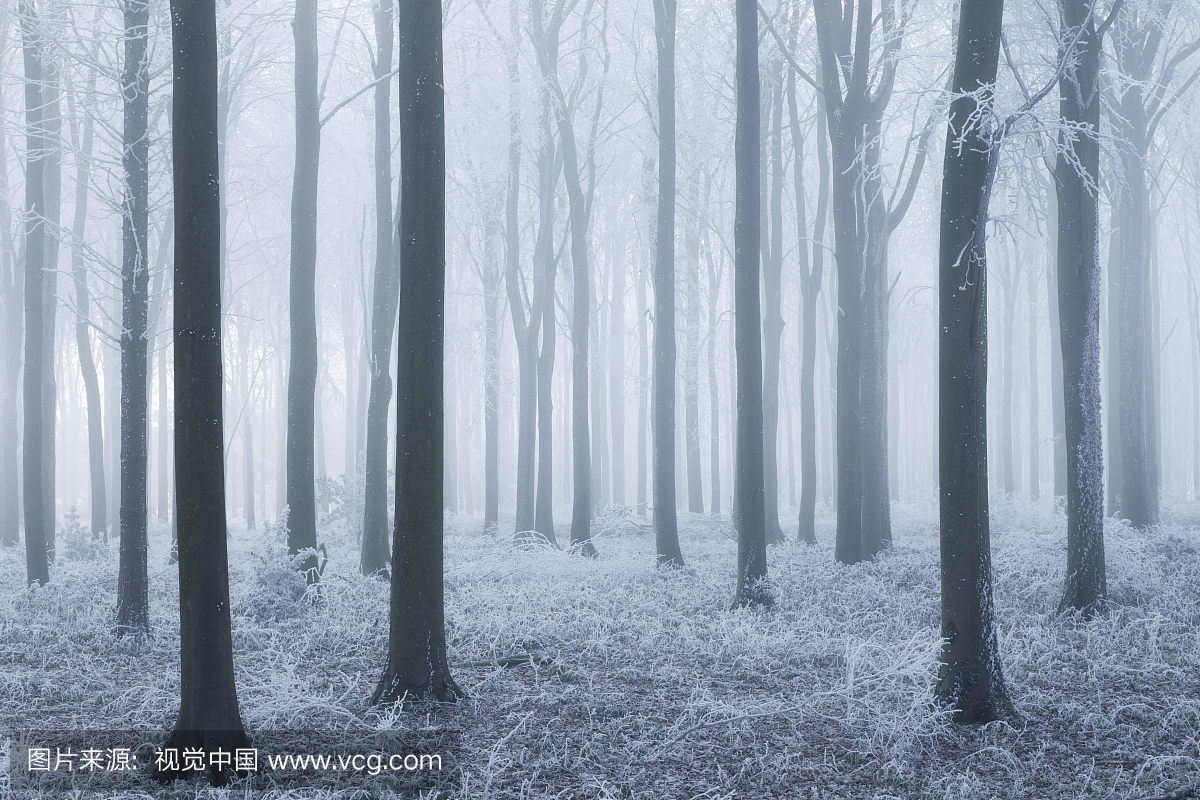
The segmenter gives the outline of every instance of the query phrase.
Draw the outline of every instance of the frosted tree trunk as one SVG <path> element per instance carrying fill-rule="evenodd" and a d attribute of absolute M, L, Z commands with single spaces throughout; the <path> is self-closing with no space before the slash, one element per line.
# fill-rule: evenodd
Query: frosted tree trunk
<path fill-rule="evenodd" d="M 117 585 L 117 631 L 143 634 L 149 630 L 147 558 L 148 445 L 147 324 L 149 295 L 148 272 L 148 186 L 149 170 L 148 107 L 149 73 L 146 61 L 149 15 L 149 0 L 123 0 L 125 43 L 121 91 L 124 104 L 123 155 L 124 189 L 122 214 L 123 224 L 121 364 L 121 469 L 120 560 Z"/>
<path fill-rule="evenodd" d="M 43 494 L 44 441 L 43 431 L 44 283 L 46 247 L 44 163 L 45 141 L 43 116 L 42 69 L 43 41 L 32 0 L 22 0 L 18 6 L 22 33 L 27 132 L 26 143 L 25 198 L 24 352 L 22 465 L 27 577 L 29 585 L 49 583 L 49 563 L 47 551 L 47 522 Z"/>
<path fill-rule="evenodd" d="M 990 114 L 991 93 L 965 94 L 995 84 L 1001 35 L 1002 3 L 991 0 L 962 0 L 952 88 L 957 98 L 951 105 L 943 168 L 939 262 L 939 447 L 941 595 L 941 651 L 936 698 L 952 710 L 956 722 L 980 723 L 1008 717 L 1015 713 L 1003 679 L 992 595 L 987 462 L 986 394 L 987 369 L 986 228 L 990 187 L 999 145 L 969 121 L 974 114 Z"/>
<path fill-rule="evenodd" d="M 609 348 L 609 407 L 611 434 L 612 496 L 613 505 L 618 507 L 626 505 L 625 488 L 625 322 L 625 294 L 626 288 L 625 249 L 623 245 L 615 249 L 612 261 L 612 282 Z"/>
<path fill-rule="evenodd" d="M 700 290 L 699 271 L 700 247 L 698 227 L 700 218 L 699 201 L 699 176 L 690 184 L 690 204 L 692 208 L 692 219 L 685 231 L 685 239 L 687 270 L 685 324 L 685 347 L 683 371 L 686 463 L 689 512 L 702 514 L 704 509 L 700 446 L 699 393 L 700 311 Z"/>
<path fill-rule="evenodd" d="M 1060 134 L 1055 175 L 1058 203 L 1058 299 L 1061 333 L 1067 465 L 1067 560 L 1064 593 L 1058 610 L 1075 609 L 1090 617 L 1102 609 L 1106 593 L 1103 520 L 1104 514 L 1099 326 L 1100 274 L 1098 244 L 1099 212 L 1096 188 L 1100 178 L 1100 115 L 1099 76 L 1101 46 L 1090 4 L 1085 0 L 1061 0 L 1063 29 L 1080 32 L 1074 69 L 1059 79 L 1060 105 L 1064 133 Z"/>
<path fill-rule="evenodd" d="M 705 187 L 703 204 L 698 208 L 700 219 L 699 228 L 708 276 L 707 328 L 707 372 L 709 399 L 709 420 L 710 424 L 709 447 L 710 475 L 710 512 L 713 517 L 721 514 L 721 496 L 720 451 L 721 447 L 720 430 L 720 399 L 717 368 L 718 300 L 720 289 L 720 275 L 715 266 L 707 228 L 707 209 L 711 192 L 711 175 L 705 175 Z"/>
<path fill-rule="evenodd" d="M 1028 348 L 1027 358 L 1029 373 L 1029 466 L 1030 497 L 1034 501 L 1039 500 L 1041 485 L 1040 460 L 1040 439 L 1039 416 L 1040 408 L 1038 370 L 1038 307 L 1036 275 L 1031 267 L 1027 278 Z"/>

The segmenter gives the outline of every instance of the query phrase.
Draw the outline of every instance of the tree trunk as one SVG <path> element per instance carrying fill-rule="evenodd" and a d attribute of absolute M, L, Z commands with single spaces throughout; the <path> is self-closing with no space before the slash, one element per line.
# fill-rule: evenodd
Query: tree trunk
<path fill-rule="evenodd" d="M 759 298 L 759 194 L 760 90 L 758 56 L 757 10 L 755 0 L 736 0 L 736 114 L 735 151 L 736 183 L 734 241 L 735 248 L 734 297 L 737 386 L 737 447 L 735 491 L 738 564 L 735 606 L 771 605 L 774 601 L 765 583 L 767 576 L 763 438 L 762 365 Z"/>
<path fill-rule="evenodd" d="M 691 183 L 690 198 L 693 220 L 685 230 L 687 273 L 685 326 L 685 348 L 683 372 L 685 432 L 685 445 L 689 512 L 703 514 L 704 508 L 700 448 L 699 411 L 700 288 L 699 281 L 700 246 L 698 233 L 699 219 L 699 177 Z"/>
<path fill-rule="evenodd" d="M 215 8 L 202 0 L 172 0 L 173 66 L 173 115 L 172 136 L 176 254 L 174 274 L 175 435 L 180 607 L 181 660 L 181 702 L 178 719 L 165 747 L 232 751 L 250 745 L 239 714 L 235 685 L 229 597 L 222 411 L 221 298 L 219 172 L 216 134 L 217 50 Z M 224 783 L 230 776 L 211 767 L 208 774 L 214 783 Z M 159 773 L 159 778 L 183 778 L 187 773 Z"/>
<path fill-rule="evenodd" d="M 450 676 L 446 645 L 443 585 L 443 519 L 440 494 L 443 480 L 443 406 L 445 258 L 445 129 L 442 54 L 441 4 L 435 0 L 416 0 L 399 4 L 398 64 L 400 68 L 401 185 L 399 258 L 401 283 L 398 356 L 396 503 L 388 653 L 384 672 L 372 698 L 372 704 L 392 703 L 405 696 L 453 701 L 466 696 Z"/>
<path fill-rule="evenodd" d="M 47 556 L 52 563 L 56 554 L 55 535 L 57 516 L 56 493 L 56 457 L 57 399 L 56 356 L 57 269 L 60 241 L 62 144 L 59 81 L 59 54 L 55 43 L 48 39 L 42 49 L 43 84 L 42 89 L 43 113 L 42 117 L 44 156 L 44 194 L 45 238 L 43 300 L 42 413 L 42 494 Z"/>
<path fill-rule="evenodd" d="M 75 329 L 77 347 L 87 406 L 88 450 L 91 504 L 90 528 L 94 536 L 103 536 L 107 542 L 107 504 L 105 474 L 103 456 L 103 421 L 98 378 L 92 351 L 89 328 L 90 300 L 87 284 L 87 262 L 82 247 L 86 228 L 94 135 L 94 122 L 91 114 L 85 114 L 77 161 L 74 221 L 72 228 L 72 269 L 75 291 L 77 318 Z M 89 80 L 89 89 L 94 88 L 94 74 Z"/>
<path fill-rule="evenodd" d="M 644 265 L 639 270 L 636 285 L 636 298 L 638 317 L 639 387 L 637 491 L 636 490 L 638 513 L 644 517 L 647 513 L 647 421 L 651 420 L 652 388 L 648 354 L 649 340 L 647 329 L 647 318 L 649 311 L 645 292 L 647 272 Z M 658 197 L 653 192 L 655 159 L 647 156 L 643 161 L 643 183 L 645 203 L 650 212 L 650 222 L 646 228 L 650 241 L 649 253 L 657 253 L 657 210 L 651 199 Z"/>
<path fill-rule="evenodd" d="M 675 429 L 676 341 L 675 337 L 674 220 L 676 188 L 675 109 L 675 81 L 674 66 L 676 11 L 676 0 L 654 0 L 657 50 L 658 147 L 658 202 L 656 216 L 654 287 L 654 364 L 652 412 L 653 458 L 653 502 L 657 563 L 682 567 L 683 561 L 678 537 L 675 463 Z"/>
<path fill-rule="evenodd" d="M 1004 305 L 1002 398 L 1001 417 L 1002 424 L 1001 447 L 1004 494 L 1010 498 L 1015 495 L 1016 487 L 1014 444 L 1013 374 L 1013 346 L 1015 322 L 1016 296 L 1020 278 L 1020 260 L 1018 252 L 1015 263 L 1009 261 L 1007 247 L 1005 251 L 1006 271 L 1005 277 L 1002 281 L 1004 290 Z"/>
<path fill-rule="evenodd" d="M 317 80 L 317 0 L 297 0 L 294 22 L 296 138 L 295 167 L 291 206 L 290 303 L 290 368 L 288 385 L 287 440 L 287 463 L 288 545 L 291 555 L 316 547 L 316 509 L 314 459 L 315 410 L 318 363 L 315 294 L 317 199 L 320 140 L 319 104 Z M 314 554 L 303 560 L 300 567 L 311 583 L 317 580 L 317 560 Z"/>
<path fill-rule="evenodd" d="M 1085 0 L 1061 0 L 1063 29 L 1077 32 L 1082 25 L 1074 68 L 1059 79 L 1060 107 L 1064 131 L 1079 132 L 1068 137 L 1060 133 L 1055 175 L 1058 203 L 1058 299 L 1064 372 L 1063 377 L 1067 466 L 1067 559 L 1065 589 L 1058 611 L 1073 608 L 1090 617 L 1102 609 L 1106 593 L 1103 527 L 1103 472 L 1099 351 L 1100 271 L 1098 245 L 1099 211 L 1096 189 L 1100 178 L 1099 124 L 1100 120 L 1099 73 L 1101 50 L 1090 3 Z"/>
<path fill-rule="evenodd" d="M 442 504 L 444 509 L 456 514 L 458 513 L 457 469 L 457 440 L 454 409 L 457 391 L 455 376 L 455 361 L 453 348 L 444 368 L 443 427 L 443 467 Z"/>
<path fill-rule="evenodd" d="M 801 364 L 800 386 L 801 466 L 801 486 L 798 535 L 801 542 L 815 544 L 815 509 L 817 489 L 817 464 L 815 378 L 817 333 L 816 328 L 817 306 L 823 275 L 824 250 L 823 241 L 828 210 L 830 175 L 827 151 L 828 139 L 823 101 L 818 99 L 816 143 L 819 167 L 818 197 L 811 244 L 811 268 L 808 260 L 807 223 L 805 213 L 803 179 L 803 142 L 795 93 L 795 74 L 789 70 L 788 86 L 789 118 L 795 152 L 794 175 L 800 257 L 801 298 L 802 304 L 800 340 Z"/>
<path fill-rule="evenodd" d="M 500 344 L 499 333 L 501 308 L 500 269 L 497 247 L 500 233 L 497 227 L 491 226 L 488 233 L 488 263 L 483 296 L 485 326 L 484 385 L 484 532 L 493 532 L 498 529 L 499 485 L 499 415 L 500 393 Z"/>
<path fill-rule="evenodd" d="M 45 145 L 42 86 L 42 53 L 44 45 L 32 0 L 22 0 L 19 6 L 23 43 L 27 132 L 25 183 L 25 248 L 26 256 L 24 282 L 25 321 L 23 407 L 24 418 L 22 451 L 23 471 L 24 521 L 28 584 L 46 585 L 49 581 L 49 561 L 47 555 L 47 524 L 43 494 L 43 435 L 44 279 L 46 246 L 44 160 Z"/>
<path fill-rule="evenodd" d="M 707 269 L 709 288 L 707 312 L 708 318 L 707 352 L 710 428 L 710 512 L 712 516 L 719 516 L 721 512 L 720 445 L 720 408 L 716 353 L 718 330 L 718 318 L 717 303 L 720 287 L 719 275 L 716 270 L 708 236 L 706 211 L 710 197 L 711 175 L 705 175 L 704 205 L 699 209 L 701 238 Z"/>
<path fill-rule="evenodd" d="M 0 368 L 5 379 L 0 391 L 0 543 L 5 547 L 18 545 L 20 534 L 18 432 L 18 386 L 20 381 L 22 328 L 21 271 L 20 260 L 13 234 L 13 224 L 10 206 L 5 202 L 0 204 L 0 289 L 3 305 L 0 311 L 0 332 L 4 340 L 3 358 Z M 8 164 L 7 135 L 0 124 L 0 163 Z M 8 177 L 6 171 L 0 169 L 0 197 L 8 198 Z M 7 9 L 0 11 L 0 23 L 7 32 Z M 4 105 L 0 90 L 0 106 Z M 5 45 L 0 45 L 1 54 Z"/>
<path fill-rule="evenodd" d="M 943 171 L 939 273 L 939 449 L 941 557 L 941 654 L 936 697 L 952 710 L 956 722 L 977 723 L 1008 717 L 1015 713 L 1003 681 L 992 595 L 988 503 L 986 416 L 987 349 L 986 330 L 986 226 L 988 203 L 998 145 L 968 120 L 975 114 L 990 114 L 991 92 L 981 96 L 963 94 L 995 83 L 1001 35 L 1002 3 L 989 0 L 962 0 L 952 88 L 958 98 L 951 104 Z"/>
<path fill-rule="evenodd" d="M 121 361 L 122 388 L 121 407 L 121 524 L 116 627 L 118 632 L 145 633 L 149 630 L 147 558 L 148 407 L 147 374 L 148 258 L 148 103 L 149 75 L 146 60 L 149 14 L 148 0 L 124 0 L 125 50 L 121 92 L 124 104 L 123 165 L 124 176 L 123 225 Z"/>
<path fill-rule="evenodd" d="M 625 336 L 625 293 L 626 289 L 625 250 L 623 245 L 615 248 L 615 256 L 612 260 L 612 285 L 610 319 L 609 356 L 609 409 L 611 433 L 612 501 L 614 506 L 621 507 L 625 505 L 625 372 L 624 354 Z"/>
<path fill-rule="evenodd" d="M 1031 266 L 1027 280 L 1028 314 L 1028 360 L 1030 393 L 1029 398 L 1029 436 L 1030 472 L 1029 476 L 1031 500 L 1036 501 L 1040 499 L 1041 478 L 1040 471 L 1040 444 L 1039 417 L 1040 408 L 1038 370 L 1038 317 L 1036 277 Z"/>
<path fill-rule="evenodd" d="M 782 269 L 783 265 L 782 210 L 783 178 L 782 137 L 782 111 L 784 92 L 780 64 L 776 62 L 770 66 L 771 79 L 775 84 L 771 96 L 769 155 L 770 159 L 769 248 L 762 259 L 765 306 L 763 320 L 764 363 L 763 370 L 763 416 L 766 535 L 768 544 L 780 543 L 784 539 L 779 522 L 779 469 L 778 465 L 779 391 L 782 334 L 784 326 L 782 314 Z M 766 191 L 768 182 L 764 173 L 759 196 Z"/>

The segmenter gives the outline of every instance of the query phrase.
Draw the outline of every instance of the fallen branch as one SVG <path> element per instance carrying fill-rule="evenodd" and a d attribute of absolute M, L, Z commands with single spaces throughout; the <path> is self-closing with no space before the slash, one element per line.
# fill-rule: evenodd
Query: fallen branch
<path fill-rule="evenodd" d="M 1194 798 L 1200 795 L 1200 787 L 1195 786 L 1181 788 L 1169 793 L 1158 795 L 1139 798 L 1136 800 L 1185 800 L 1188 798 Z"/>
<path fill-rule="evenodd" d="M 552 660 L 546 657 L 535 657 L 529 654 L 509 656 L 496 659 L 468 662 L 468 665 L 474 667 L 490 667 L 505 668 L 519 666 L 529 664 L 535 664 L 539 666 L 547 666 L 551 664 Z"/>

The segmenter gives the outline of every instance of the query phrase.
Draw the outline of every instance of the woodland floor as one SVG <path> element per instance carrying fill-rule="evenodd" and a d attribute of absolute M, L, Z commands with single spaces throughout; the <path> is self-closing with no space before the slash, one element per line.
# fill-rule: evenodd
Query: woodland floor
<path fill-rule="evenodd" d="M 872 563 L 838 567 L 832 558 L 833 518 L 819 519 L 817 546 L 795 544 L 795 519 L 783 525 L 790 541 L 770 549 L 768 570 L 778 604 L 770 611 L 730 610 L 737 547 L 728 520 L 684 515 L 679 526 L 687 568 L 663 571 L 653 567 L 653 534 L 626 513 L 603 516 L 595 524 L 599 561 L 552 549 L 513 550 L 507 522 L 498 536 L 484 535 L 477 517 L 447 517 L 446 614 L 452 671 L 470 699 L 444 708 L 374 709 L 367 705 L 385 658 L 388 605 L 387 584 L 357 575 L 358 547 L 343 520 L 333 519 L 319 533 L 330 555 L 321 603 L 311 604 L 288 567 L 278 530 L 247 531 L 231 522 L 231 574 L 235 656 L 241 713 L 249 731 L 441 728 L 461 742 L 453 798 L 1134 798 L 1200 784 L 1200 506 L 1167 503 L 1161 528 L 1141 533 L 1110 521 L 1106 545 L 1111 610 L 1091 622 L 1056 615 L 1065 558 L 1065 519 L 1048 505 L 996 504 L 992 516 L 996 601 L 1005 677 L 1022 719 L 980 727 L 958 727 L 931 703 L 938 646 L 938 543 L 936 506 L 931 502 L 895 507 L 895 546 Z M 168 564 L 169 530 L 156 521 L 150 548 L 152 634 L 143 638 L 113 636 L 117 546 L 94 546 L 72 532 L 60 532 L 58 561 L 49 587 L 26 590 L 23 547 L 0 552 L 0 724 L 7 728 L 168 730 L 179 708 L 177 569 Z M 165 790 L 141 776 L 129 780 L 120 797 L 251 796 L 178 784 Z M 471 665 L 528 652 L 535 663 L 509 668 Z M 14 791 L 0 753 L 0 796 L 50 796 Z M 331 797 L 336 793 L 310 788 L 264 796 Z"/>

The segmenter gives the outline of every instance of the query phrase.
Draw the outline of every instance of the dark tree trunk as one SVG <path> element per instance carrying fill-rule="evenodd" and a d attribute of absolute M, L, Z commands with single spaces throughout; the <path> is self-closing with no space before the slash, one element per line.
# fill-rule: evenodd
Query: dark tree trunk
<path fill-rule="evenodd" d="M 657 560 L 659 564 L 684 565 L 678 538 L 675 463 L 675 402 L 676 368 L 674 251 L 674 220 L 676 185 L 674 52 L 675 48 L 676 0 L 654 0 L 658 65 L 658 202 L 656 215 L 655 262 L 653 275 L 654 295 L 654 363 L 652 408 L 653 462 L 653 502 Z"/>
<path fill-rule="evenodd" d="M 453 701 L 465 696 L 451 676 L 447 660 L 443 586 L 443 519 L 441 497 L 443 477 L 443 408 L 445 255 L 445 132 L 441 4 L 435 0 L 412 0 L 398 5 L 399 30 L 398 47 L 401 154 L 400 244 L 399 255 L 401 285 L 398 346 L 396 513 L 393 551 L 388 654 L 385 668 L 371 703 L 392 703 L 405 696 Z"/>
<path fill-rule="evenodd" d="M 762 260 L 765 305 L 763 319 L 764 364 L 763 371 L 764 481 L 767 542 L 771 544 L 780 542 L 784 539 L 779 522 L 778 452 L 780 356 L 784 323 L 782 312 L 782 270 L 783 266 L 782 207 L 783 182 L 782 133 L 782 111 L 784 92 L 780 64 L 774 63 L 770 70 L 774 87 L 771 92 L 770 131 L 770 157 L 769 246 Z M 765 192 L 768 182 L 764 174 L 759 196 Z"/>
<path fill-rule="evenodd" d="M 1061 386 L 1063 370 L 1058 302 L 1057 253 L 1057 237 L 1058 233 L 1057 206 L 1053 184 L 1045 178 L 1041 170 L 1037 170 L 1039 186 L 1044 182 L 1045 210 L 1047 217 L 1047 229 L 1050 233 L 1049 262 L 1047 269 L 1047 285 L 1049 317 L 1052 414 L 1052 427 L 1053 439 L 1052 446 L 1053 496 L 1065 498 L 1067 493 L 1065 427 L 1063 396 L 1055 387 Z M 1047 159 L 1049 171 L 1053 173 L 1053 167 Z"/>
<path fill-rule="evenodd" d="M 387 534 L 387 423 L 392 391 L 390 371 L 390 353 L 397 312 L 399 280 L 393 249 L 395 235 L 391 195 L 392 174 L 391 165 L 390 74 L 392 70 L 394 29 L 392 0 L 379 0 L 375 10 L 377 53 L 373 74 L 377 82 L 374 100 L 375 120 L 374 162 L 375 168 L 376 253 L 370 320 L 369 364 L 370 384 L 367 414 L 363 532 L 360 568 L 363 575 L 386 573 L 389 558 Z M 352 463 L 346 470 L 351 476 L 356 473 L 357 465 Z"/>
<path fill-rule="evenodd" d="M 818 196 L 811 246 L 811 267 L 808 255 L 808 228 L 804 201 L 803 170 L 803 140 L 795 91 L 795 72 L 789 70 L 788 85 L 789 119 L 794 150 L 794 173 L 802 305 L 800 339 L 801 367 L 800 375 L 801 481 L 798 536 L 801 542 L 815 544 L 815 510 L 817 483 L 816 415 L 815 396 L 816 327 L 817 305 L 823 277 L 824 257 L 823 240 L 829 201 L 829 162 L 827 152 L 828 139 L 823 104 L 818 108 L 816 140 L 819 168 Z"/>
<path fill-rule="evenodd" d="M 172 0 L 173 116 L 172 136 L 176 251 L 174 274 L 175 434 L 181 651 L 181 702 L 178 719 L 165 747 L 233 750 L 250 745 L 239 714 L 235 683 L 229 598 L 224 464 L 223 457 L 219 171 L 216 132 L 217 102 L 217 45 L 215 8 L 212 0 Z M 213 783 L 223 783 L 230 775 L 209 768 Z M 159 773 L 160 779 L 186 777 L 187 773 Z"/>
<path fill-rule="evenodd" d="M 294 20 L 296 139 L 295 166 L 291 205 L 290 328 L 290 368 L 288 385 L 287 440 L 287 461 L 288 547 L 291 554 L 316 548 L 316 511 L 314 453 L 316 386 L 318 365 L 315 296 L 317 200 L 320 135 L 318 87 L 317 0 L 297 0 Z M 300 565 L 311 583 L 317 579 L 315 553 Z"/>
<path fill-rule="evenodd" d="M 737 387 L 735 494 L 738 547 L 738 567 L 735 606 L 771 605 L 774 601 L 765 583 L 767 577 L 764 479 L 761 326 L 759 303 L 759 198 L 760 88 L 758 58 L 757 10 L 755 0 L 736 0 L 736 92 L 737 114 L 735 138 L 736 183 L 734 241 L 734 297 Z"/>
<path fill-rule="evenodd" d="M 32 0 L 22 0 L 19 6 L 23 43 L 27 131 L 27 162 L 25 174 L 25 264 L 24 287 L 25 322 L 23 404 L 24 423 L 22 444 L 24 520 L 28 584 L 46 585 L 49 581 L 45 509 L 43 497 L 43 413 L 44 281 L 46 246 L 44 164 L 45 145 L 42 86 L 42 53 L 44 45 Z"/>
<path fill-rule="evenodd" d="M 107 504 L 105 475 L 103 457 L 103 421 L 98 378 L 92 351 L 89 328 L 90 300 L 87 284 L 87 264 L 82 246 L 86 228 L 90 184 L 94 121 L 88 113 L 84 119 L 77 161 L 74 221 L 72 228 L 72 262 L 77 318 L 75 329 L 77 347 L 87 406 L 88 450 L 91 503 L 90 528 L 94 536 L 103 536 L 107 542 Z M 94 76 L 89 81 L 89 89 L 94 88 Z"/>
<path fill-rule="evenodd" d="M 1001 427 L 1001 463 L 1004 495 L 1010 498 L 1015 495 L 1016 485 L 1014 450 L 1013 367 L 1013 347 L 1016 305 L 1016 296 L 1021 272 L 1019 254 L 1015 263 L 1008 258 L 1008 252 L 1005 248 L 1006 270 L 1002 280 L 1004 290 L 1003 329 L 1003 357 Z"/>
<path fill-rule="evenodd" d="M 148 397 L 147 385 L 148 247 L 148 99 L 149 77 L 146 59 L 149 13 L 148 0 L 124 0 L 125 49 L 121 91 L 124 104 L 123 162 L 124 166 L 121 365 L 121 478 L 120 551 L 116 623 L 118 632 L 148 633 L 149 629 L 147 561 Z"/>
<path fill-rule="evenodd" d="M 685 445 L 689 512 L 702 514 L 704 510 L 700 449 L 699 406 L 700 293 L 699 274 L 700 247 L 699 240 L 699 177 L 691 183 L 690 200 L 693 217 L 685 232 L 687 275 L 685 323 L 685 348 L 683 374 L 684 393 Z"/>
<path fill-rule="evenodd" d="M 1060 108 L 1065 134 L 1060 134 L 1055 175 L 1058 203 L 1058 298 L 1064 371 L 1063 378 L 1067 466 L 1067 560 L 1065 589 L 1058 611 L 1072 608 L 1090 617 L 1102 608 L 1106 593 L 1103 524 L 1103 472 L 1099 351 L 1100 274 L 1098 244 L 1099 127 L 1100 117 L 1099 75 L 1101 41 L 1096 32 L 1091 6 L 1086 0 L 1062 0 L 1061 9 L 1064 31 L 1081 31 L 1074 68 L 1059 80 Z"/>
<path fill-rule="evenodd" d="M 956 722 L 977 723 L 1008 717 L 1015 713 L 1003 679 L 992 596 L 988 504 L 986 417 L 987 346 L 986 315 L 986 225 L 989 195 L 998 144 L 968 121 L 974 114 L 990 114 L 990 91 L 978 97 L 962 94 L 995 84 L 1001 33 L 1002 3 L 991 0 L 962 0 L 952 86 L 957 98 L 951 105 L 943 172 L 939 272 L 939 447 L 941 558 L 941 657 L 936 696 L 952 710 Z"/>

